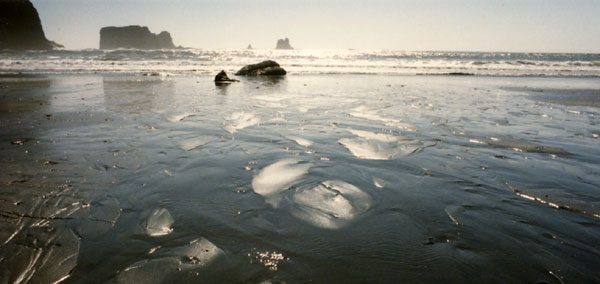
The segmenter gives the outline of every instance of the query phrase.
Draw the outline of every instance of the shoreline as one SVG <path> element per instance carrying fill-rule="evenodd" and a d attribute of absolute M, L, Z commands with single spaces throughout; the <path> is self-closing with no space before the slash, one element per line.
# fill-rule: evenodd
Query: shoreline
<path fill-rule="evenodd" d="M 276 82 L 290 78 L 331 77 L 332 79 L 350 77 L 365 78 L 419 78 L 423 80 L 430 78 L 445 78 L 452 81 L 484 80 L 495 81 L 499 88 L 509 91 L 526 93 L 531 100 L 536 101 L 567 106 L 577 106 L 600 107 L 600 87 L 594 88 L 594 84 L 585 84 L 581 86 L 570 86 L 562 84 L 555 87 L 544 86 L 544 81 L 555 83 L 563 81 L 590 83 L 595 82 L 595 77 L 566 77 L 504 76 L 474 76 L 433 74 L 429 75 L 399 75 L 359 74 L 292 74 L 282 77 L 260 77 L 234 76 L 243 84 L 250 82 L 272 81 Z M 117 78 L 142 78 L 150 80 L 164 80 L 180 78 L 199 78 L 198 83 L 212 79 L 213 74 L 164 74 L 154 73 L 150 74 L 140 73 L 86 73 L 64 74 L 0 74 L 0 80 L 25 80 L 29 79 L 48 80 L 59 78 L 92 78 L 96 77 Z M 517 86 L 519 82 L 523 84 L 534 83 L 529 86 L 525 85 Z M 501 86 L 503 81 L 509 84 L 508 86 Z"/>
<path fill-rule="evenodd" d="M 511 75 L 463 73 L 414 73 L 407 74 L 385 73 L 340 72 L 321 73 L 299 72 L 290 71 L 286 76 L 380 76 L 403 77 L 467 77 L 478 78 L 508 78 L 557 79 L 563 78 L 568 79 L 595 79 L 600 78 L 600 75 L 549 75 L 539 74 L 517 75 Z M 185 71 L 177 72 L 171 72 L 174 70 L 156 71 L 149 70 L 143 71 L 103 72 L 99 71 L 81 72 L 46 72 L 0 71 L 0 78 L 54 77 L 69 76 L 126 76 L 159 77 L 199 77 L 210 76 L 214 77 L 221 69 L 216 68 L 214 71 L 192 72 Z M 228 73 L 235 73 L 238 69 L 224 69 Z M 238 79 L 244 76 L 237 76 Z"/>

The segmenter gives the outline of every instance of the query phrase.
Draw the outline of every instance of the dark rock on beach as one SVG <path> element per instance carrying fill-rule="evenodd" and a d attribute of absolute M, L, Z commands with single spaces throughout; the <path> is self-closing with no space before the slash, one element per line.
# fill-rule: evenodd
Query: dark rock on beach
<path fill-rule="evenodd" d="M 100 31 L 100 49 L 134 48 L 135 49 L 171 49 L 176 48 L 168 31 L 164 31 L 158 34 L 151 33 L 148 27 L 137 26 L 116 27 L 103 27 Z"/>
<path fill-rule="evenodd" d="M 223 70 L 216 75 L 214 80 L 217 85 L 222 84 L 228 84 L 236 82 L 239 82 L 239 80 L 229 78 L 224 70 Z"/>
<path fill-rule="evenodd" d="M 45 36 L 39 16 L 37 11 L 33 5 L 29 0 L 0 0 L 0 50 L 4 49 L 19 50 L 46 50 L 63 47 L 63 46 L 47 39 Z"/>
<path fill-rule="evenodd" d="M 271 60 L 267 60 L 257 64 L 253 64 L 245 66 L 237 72 L 236 71 L 235 75 L 248 76 L 255 76 L 259 75 L 266 76 L 284 76 L 287 72 L 282 68 L 280 66 L 277 62 Z"/>
<path fill-rule="evenodd" d="M 291 46 L 288 38 L 284 38 L 286 39 L 280 39 L 278 40 L 276 45 L 276 49 L 293 49 L 293 47 Z"/>

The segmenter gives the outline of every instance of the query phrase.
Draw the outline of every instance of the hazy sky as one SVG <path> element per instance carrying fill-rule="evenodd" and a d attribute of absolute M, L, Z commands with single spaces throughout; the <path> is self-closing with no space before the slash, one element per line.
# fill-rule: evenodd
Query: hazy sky
<path fill-rule="evenodd" d="M 147 26 L 155 33 L 165 30 L 170 32 L 176 45 L 203 48 L 244 48 L 249 44 L 256 48 L 274 48 L 277 38 L 289 37 L 292 45 L 299 49 L 340 48 L 408 50 L 514 51 L 536 52 L 589 52 L 600 53 L 600 0 L 375 0 L 366 1 L 348 0 L 247 0 L 243 1 L 223 0 L 213 1 L 197 0 L 32 0 L 40 15 L 46 36 L 70 49 L 99 48 L 99 29 L 104 26 L 142 25 Z"/>

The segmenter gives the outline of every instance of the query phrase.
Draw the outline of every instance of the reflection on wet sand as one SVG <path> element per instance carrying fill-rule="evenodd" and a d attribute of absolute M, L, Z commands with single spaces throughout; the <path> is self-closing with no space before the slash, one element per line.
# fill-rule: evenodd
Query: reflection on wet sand
<path fill-rule="evenodd" d="M 74 219 L 79 211 L 85 211 L 89 206 L 88 199 L 78 194 L 72 184 L 60 182 L 52 177 L 52 172 L 60 162 L 48 157 L 46 141 L 42 138 L 45 124 L 54 117 L 48 113 L 51 98 L 49 92 L 54 82 L 50 78 L 0 78 L 0 120 L 2 125 L 0 132 L 0 161 L 3 169 L 0 175 L 0 277 L 3 283 L 48 283 L 59 282 L 65 279 L 76 265 L 79 251 L 79 238 L 74 230 L 68 227 L 67 223 Z"/>
<path fill-rule="evenodd" d="M 57 283 L 68 278 L 77 264 L 82 238 L 93 238 L 105 233 L 115 225 L 121 214 L 120 202 L 100 190 L 115 182 L 119 174 L 117 170 L 139 167 L 140 162 L 134 151 L 121 153 L 122 142 L 106 136 L 102 129 L 111 128 L 122 122 L 114 120 L 114 113 L 124 113 L 121 118 L 145 111 L 156 109 L 156 93 L 167 93 L 170 85 L 150 80 L 102 80 L 104 92 L 97 92 L 98 78 L 80 78 L 74 82 L 53 78 L 34 77 L 30 78 L 1 78 L 0 99 L 1 138 L 0 157 L 3 166 L 8 165 L 0 174 L 0 278 L 11 283 Z"/>
<path fill-rule="evenodd" d="M 271 93 L 276 92 L 285 91 L 287 87 L 287 82 L 285 76 L 245 76 L 236 78 L 242 80 L 238 83 L 232 84 L 227 83 L 223 84 L 215 84 L 215 89 L 217 89 L 221 95 L 227 95 L 230 89 L 235 88 L 243 88 L 245 91 L 253 93 L 258 89 L 261 89 L 267 93 Z"/>
<path fill-rule="evenodd" d="M 143 77 L 139 78 L 133 77 L 103 77 L 102 81 L 104 94 L 104 100 L 107 110 L 117 112 L 121 112 L 131 114 L 141 114 L 147 111 L 160 111 L 166 104 L 170 100 L 174 99 L 174 83 L 159 77 Z"/>
<path fill-rule="evenodd" d="M 31 78 L 0 78 L 0 114 L 5 115 L 11 113 L 33 112 L 41 110 L 48 107 L 48 102 L 50 99 L 47 91 L 50 87 L 52 82 L 51 79 L 40 77 L 33 77 Z"/>
<path fill-rule="evenodd" d="M 549 89 L 545 90 L 535 91 L 532 97 L 533 99 L 545 102 L 564 105 L 569 106 L 583 106 L 600 107 L 600 89 Z"/>
<path fill-rule="evenodd" d="M 555 104 L 558 104 L 568 106 L 581 106 L 600 107 L 600 89 L 578 88 L 563 89 L 557 88 L 519 87 L 506 87 L 502 89 L 527 93 L 532 100 Z"/>

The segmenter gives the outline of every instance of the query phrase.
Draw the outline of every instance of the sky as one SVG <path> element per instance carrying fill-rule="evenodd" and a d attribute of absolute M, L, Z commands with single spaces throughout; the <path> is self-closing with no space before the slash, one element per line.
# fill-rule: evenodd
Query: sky
<path fill-rule="evenodd" d="M 169 31 L 177 46 L 214 49 L 245 48 L 249 43 L 255 48 L 274 48 L 278 38 L 288 37 L 292 46 L 299 49 L 378 49 L 420 51 L 498 51 L 521 52 L 577 52 L 600 53 L 600 0 L 355 0 L 215 0 L 31 0 L 39 14 L 47 38 L 64 45 L 68 49 L 99 48 L 99 29 L 105 26 L 141 25 L 149 27 L 152 32 Z"/>

